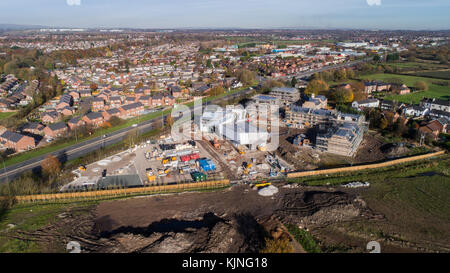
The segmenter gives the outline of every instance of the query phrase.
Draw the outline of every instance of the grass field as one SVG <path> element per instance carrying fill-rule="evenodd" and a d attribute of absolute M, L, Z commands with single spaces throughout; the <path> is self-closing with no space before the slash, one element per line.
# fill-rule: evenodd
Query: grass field
<path fill-rule="evenodd" d="M 74 204 L 51 204 L 29 205 L 17 205 L 7 212 L 7 214 L 2 216 L 0 220 L 0 253 L 29 253 L 42 251 L 37 242 L 20 240 L 9 237 L 9 235 L 16 230 L 20 230 L 26 232 L 32 232 L 37 230 L 58 220 L 59 219 L 58 215 L 66 211 L 70 207 L 88 207 L 96 204 L 96 202 L 89 201 L 89 202 Z M 14 228 L 8 228 L 8 224 L 13 224 Z"/>
<path fill-rule="evenodd" d="M 361 79 L 368 80 L 377 80 L 389 82 L 389 80 L 394 78 L 401 79 L 408 87 L 413 87 L 417 81 L 425 81 L 428 85 L 428 90 L 415 92 L 409 94 L 403 95 L 389 95 L 384 98 L 391 100 L 396 100 L 400 102 L 418 104 L 423 97 L 428 97 L 446 99 L 450 99 L 450 87 L 437 85 L 432 83 L 435 79 L 424 77 L 410 76 L 393 74 L 389 74 L 377 73 L 379 74 L 374 74 L 362 76 Z M 444 81 L 446 80 L 439 80 Z"/>
<path fill-rule="evenodd" d="M 450 70 L 443 70 L 441 71 L 437 71 L 423 72 L 419 72 L 415 73 L 415 75 L 425 77 L 429 77 L 439 79 L 450 80 Z"/>
<path fill-rule="evenodd" d="M 14 115 L 16 112 L 0 112 L 0 120 L 2 120 L 10 117 Z"/>

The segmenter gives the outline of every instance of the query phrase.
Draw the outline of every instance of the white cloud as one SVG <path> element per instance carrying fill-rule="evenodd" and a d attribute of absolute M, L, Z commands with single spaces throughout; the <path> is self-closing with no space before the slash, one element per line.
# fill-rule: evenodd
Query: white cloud
<path fill-rule="evenodd" d="M 381 0 L 366 0 L 368 5 L 372 6 L 377 5 L 375 6 L 380 6 L 381 4 Z"/>
<path fill-rule="evenodd" d="M 81 4 L 81 0 L 66 0 L 67 4 L 70 6 L 80 6 Z"/>

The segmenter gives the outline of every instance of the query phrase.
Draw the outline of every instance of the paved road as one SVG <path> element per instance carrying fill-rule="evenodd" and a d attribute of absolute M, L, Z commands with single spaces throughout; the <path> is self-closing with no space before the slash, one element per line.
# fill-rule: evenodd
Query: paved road
<path fill-rule="evenodd" d="M 159 117 L 139 123 L 138 123 L 136 127 L 127 127 L 109 134 L 104 138 L 103 136 L 91 139 L 59 150 L 51 153 L 49 153 L 57 157 L 63 162 L 77 158 L 87 154 L 93 151 L 121 141 L 125 138 L 128 132 L 136 128 L 138 129 L 141 134 L 151 131 L 153 129 L 152 124 L 156 121 L 161 121 L 161 118 L 165 118 L 166 116 Z M 24 172 L 39 167 L 48 154 L 45 154 L 20 163 L 9 166 L 5 168 L 1 168 L 0 173 L 0 182 L 8 181 L 17 177 Z M 214 100 L 208 103 L 217 102 L 246 94 L 252 91 L 247 89 Z M 195 109 L 192 105 L 191 109 Z"/>
<path fill-rule="evenodd" d="M 80 157 L 94 151 L 123 140 L 129 131 L 133 130 L 136 127 L 127 127 L 109 134 L 104 139 L 103 136 L 95 138 L 61 149 L 50 154 L 54 155 L 64 162 L 70 160 Z M 32 170 L 40 166 L 43 160 L 48 154 L 45 154 L 17 164 L 15 164 L 5 168 L 1 168 L 0 173 L 0 182 L 8 181 L 17 177 L 21 174 L 26 171 Z M 364 60 L 359 60 L 337 65 L 329 66 L 314 70 L 297 74 L 297 77 L 306 77 L 318 72 L 343 67 L 347 67 L 370 60 L 368 59 L 362 59 Z M 145 133 L 152 130 L 152 123 L 161 119 L 161 117 L 139 123 L 136 128 L 138 129 L 140 133 Z M 218 102 L 222 100 L 240 96 L 252 92 L 252 90 L 246 89 L 209 102 L 210 103 Z M 193 106 L 189 108 L 193 109 Z"/>

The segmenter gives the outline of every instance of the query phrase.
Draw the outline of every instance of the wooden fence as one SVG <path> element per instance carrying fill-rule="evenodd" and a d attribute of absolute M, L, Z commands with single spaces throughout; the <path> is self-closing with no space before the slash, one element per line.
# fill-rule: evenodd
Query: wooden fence
<path fill-rule="evenodd" d="M 82 200 L 82 199 L 91 200 L 99 199 L 107 197 L 115 197 L 139 195 L 158 194 L 187 191 L 192 190 L 211 189 L 225 187 L 230 185 L 230 180 L 218 180 L 216 181 L 211 181 L 179 184 L 143 187 L 119 189 L 102 190 L 79 192 L 71 192 L 48 194 L 31 195 L 21 196 L 15 196 L 18 203 L 49 201 L 53 201 L 77 199 Z"/>
<path fill-rule="evenodd" d="M 403 158 L 385 162 L 363 165 L 347 167 L 328 169 L 320 170 L 308 171 L 289 173 L 287 175 L 288 178 L 294 178 L 310 176 L 319 175 L 341 173 L 346 172 L 350 172 L 363 170 L 380 168 L 387 167 L 399 164 L 426 159 L 433 157 L 438 156 L 445 154 L 445 151 L 441 151 L 437 152 L 428 154 Z"/>

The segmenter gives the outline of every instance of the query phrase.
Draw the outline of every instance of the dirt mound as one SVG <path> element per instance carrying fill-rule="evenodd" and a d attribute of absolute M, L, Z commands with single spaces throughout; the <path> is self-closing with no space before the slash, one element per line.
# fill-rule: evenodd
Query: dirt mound
<path fill-rule="evenodd" d="M 352 202 L 353 196 L 343 192 L 300 188 L 279 188 L 279 193 L 273 198 L 261 197 L 256 190 L 252 190 L 249 186 L 237 186 L 228 190 L 205 193 L 195 193 L 137 198 L 100 203 L 97 207 L 81 212 L 66 211 L 65 217 L 50 226 L 29 234 L 23 233 L 19 235 L 21 239 L 39 240 L 44 243 L 52 243 L 47 249 L 57 249 L 56 244 L 62 252 L 69 241 L 79 241 L 83 252 L 119 253 L 127 252 L 168 253 L 207 253 L 211 252 L 226 253 L 251 253 L 258 252 L 265 247 L 265 239 L 269 237 L 278 238 L 284 229 L 282 223 L 294 222 L 303 223 L 308 216 L 311 223 L 323 222 L 323 219 L 333 219 L 329 214 L 339 215 L 336 219 L 345 219 L 358 215 L 358 211 Z M 270 218 L 274 226 L 267 227 L 267 218 Z M 297 246 L 295 251 L 302 252 L 301 247 Z"/>

